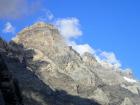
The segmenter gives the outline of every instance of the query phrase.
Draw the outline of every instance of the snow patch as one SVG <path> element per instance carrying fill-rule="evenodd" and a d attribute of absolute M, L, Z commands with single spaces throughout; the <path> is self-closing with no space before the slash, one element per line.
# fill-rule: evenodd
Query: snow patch
<path fill-rule="evenodd" d="M 127 77 L 123 77 L 126 81 L 132 83 L 136 83 L 137 81 L 133 79 Z"/>

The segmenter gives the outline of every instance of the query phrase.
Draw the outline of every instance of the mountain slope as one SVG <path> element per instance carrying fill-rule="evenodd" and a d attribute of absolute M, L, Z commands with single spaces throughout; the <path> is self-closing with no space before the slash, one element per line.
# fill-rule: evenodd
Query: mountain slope
<path fill-rule="evenodd" d="M 89 53 L 82 54 L 82 56 L 75 51 L 71 46 L 67 46 L 64 39 L 60 34 L 56 27 L 52 25 L 40 22 L 24 29 L 19 33 L 15 39 L 9 43 L 6 50 L 7 54 L 6 60 L 8 68 L 10 69 L 13 74 L 19 81 L 23 96 L 24 96 L 24 103 L 31 105 L 92 105 L 96 104 L 107 105 L 140 105 L 140 100 L 138 100 L 140 97 L 140 86 L 139 82 L 133 79 L 131 73 L 126 73 L 119 70 L 113 70 L 109 67 L 107 68 L 102 65 L 96 60 L 94 56 Z"/>

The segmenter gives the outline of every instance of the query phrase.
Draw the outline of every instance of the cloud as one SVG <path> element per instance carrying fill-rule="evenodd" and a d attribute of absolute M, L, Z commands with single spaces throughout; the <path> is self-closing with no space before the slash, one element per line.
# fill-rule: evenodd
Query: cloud
<path fill-rule="evenodd" d="M 120 66 L 120 62 L 117 60 L 116 55 L 112 52 L 107 52 L 105 51 L 100 54 L 100 55 L 102 58 L 102 60 L 107 61 L 109 63 L 114 64 L 118 64 L 118 66 Z"/>
<path fill-rule="evenodd" d="M 109 66 L 115 68 L 120 68 L 121 66 L 121 64 L 119 60 L 118 60 L 116 56 L 113 52 L 99 51 L 100 52 L 96 51 L 95 55 L 97 60 L 99 61 L 97 62 L 99 62 L 103 65 L 108 67 Z"/>
<path fill-rule="evenodd" d="M 14 34 L 15 33 L 15 29 L 13 25 L 9 22 L 8 21 L 5 25 L 5 28 L 3 29 L 3 33 L 10 33 Z"/>
<path fill-rule="evenodd" d="M 49 10 L 47 10 L 46 13 L 47 18 L 50 20 L 52 20 L 54 17 L 53 13 Z"/>
<path fill-rule="evenodd" d="M 73 47 L 73 49 L 74 49 L 81 55 L 85 53 L 86 52 L 90 52 L 88 53 L 94 54 L 94 51 L 92 47 L 88 44 L 77 44 L 76 42 L 72 41 L 68 43 L 68 45 Z"/>
<path fill-rule="evenodd" d="M 75 49 L 78 53 L 82 55 L 83 53 L 88 52 L 92 53 L 94 52 L 90 45 L 86 44 L 77 44 L 74 40 L 74 39 L 80 37 L 78 36 L 82 36 L 83 32 L 81 31 L 80 26 L 79 19 L 75 18 L 76 17 L 73 17 L 69 18 L 57 19 L 57 21 L 55 21 L 55 24 L 58 28 L 62 36 L 65 38 L 68 45 L 73 47 L 73 49 Z"/>
<path fill-rule="evenodd" d="M 0 0 L 0 18 L 4 18 L 3 19 L 7 18 L 10 19 L 8 18 L 12 19 L 10 18 L 14 19 L 19 18 L 26 15 L 31 14 L 39 9 L 39 8 L 41 4 L 41 0 L 35 0 L 32 2 L 28 0 Z"/>
<path fill-rule="evenodd" d="M 47 9 L 43 9 L 42 12 L 44 13 L 42 17 L 41 15 L 38 19 L 38 21 L 45 21 L 49 20 L 50 21 L 54 19 L 54 15 L 51 11 Z"/>
<path fill-rule="evenodd" d="M 72 18 L 68 18 L 58 19 L 55 23 L 56 27 L 57 26 L 61 33 L 63 37 L 67 39 L 68 40 L 72 39 L 70 38 L 75 38 L 81 36 L 82 35 L 82 31 L 80 29 L 80 24 L 78 19 L 73 17 Z"/>

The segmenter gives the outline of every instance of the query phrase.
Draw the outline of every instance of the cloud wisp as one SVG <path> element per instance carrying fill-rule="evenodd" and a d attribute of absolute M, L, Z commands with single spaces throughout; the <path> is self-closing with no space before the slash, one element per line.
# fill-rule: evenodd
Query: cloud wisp
<path fill-rule="evenodd" d="M 43 15 L 38 18 L 37 21 L 49 21 L 47 20 L 52 21 L 54 18 L 54 14 L 48 9 L 44 9 L 42 10 L 43 14 Z"/>
<path fill-rule="evenodd" d="M 81 36 L 82 35 L 82 31 L 80 29 L 80 24 L 78 19 L 73 17 L 72 18 L 68 18 L 58 19 L 55 24 L 56 24 L 56 25 L 60 31 L 63 37 L 67 39 L 68 40 L 72 39 L 70 38 L 75 38 Z"/>
<path fill-rule="evenodd" d="M 31 14 L 39 9 L 41 4 L 41 0 L 34 0 L 33 2 L 26 0 L 0 0 L 0 18 L 5 19 L 15 19 Z"/>
<path fill-rule="evenodd" d="M 74 49 L 81 55 L 82 55 L 86 52 L 88 52 L 92 54 L 96 53 L 95 52 L 93 48 L 88 44 L 78 44 L 74 41 L 70 41 L 69 43 L 68 41 L 68 45 L 73 47 L 73 49 Z"/>
<path fill-rule="evenodd" d="M 14 34 L 15 32 L 15 27 L 9 22 L 8 21 L 5 25 L 5 26 L 2 32 L 5 33 L 10 33 Z"/>
<path fill-rule="evenodd" d="M 104 67 L 108 67 L 108 66 L 114 69 L 120 68 L 122 66 L 120 62 L 117 58 L 115 54 L 116 53 L 104 51 L 98 50 L 95 51 L 95 56 L 97 60 L 100 64 L 104 65 Z"/>

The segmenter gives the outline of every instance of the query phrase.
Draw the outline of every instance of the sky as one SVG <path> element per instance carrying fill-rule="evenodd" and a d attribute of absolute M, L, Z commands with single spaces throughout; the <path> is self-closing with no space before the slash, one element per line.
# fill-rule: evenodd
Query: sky
<path fill-rule="evenodd" d="M 73 46 L 73 48 L 77 50 L 81 55 L 86 51 L 87 51 L 95 55 L 97 59 L 101 62 L 106 62 L 115 67 L 123 68 L 125 70 L 133 69 L 132 70 L 134 74 L 135 78 L 140 80 L 140 72 L 139 68 L 140 62 L 140 15 L 140 0 L 9 0 L 0 0 L 0 36 L 6 40 L 6 41 L 10 41 L 13 37 L 15 37 L 17 33 L 25 27 L 29 26 L 38 21 L 42 21 L 53 24 L 58 28 L 68 44 Z"/>

